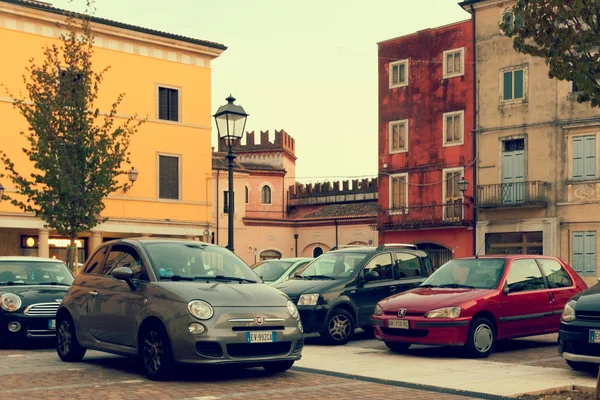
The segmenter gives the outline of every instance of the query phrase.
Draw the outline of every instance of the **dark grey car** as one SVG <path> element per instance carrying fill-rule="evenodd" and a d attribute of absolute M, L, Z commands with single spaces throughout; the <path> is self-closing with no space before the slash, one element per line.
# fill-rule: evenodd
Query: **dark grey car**
<path fill-rule="evenodd" d="M 118 354 L 139 356 L 148 377 L 152 379 L 166 378 L 177 363 L 259 365 L 270 371 L 281 372 L 290 368 L 300 358 L 303 347 L 303 332 L 297 309 L 284 293 L 266 284 L 240 259 L 227 249 L 197 241 L 154 239 L 126 239 L 103 243 L 88 260 L 63 301 L 57 315 L 57 353 L 63 361 L 81 361 L 87 348 Z"/>

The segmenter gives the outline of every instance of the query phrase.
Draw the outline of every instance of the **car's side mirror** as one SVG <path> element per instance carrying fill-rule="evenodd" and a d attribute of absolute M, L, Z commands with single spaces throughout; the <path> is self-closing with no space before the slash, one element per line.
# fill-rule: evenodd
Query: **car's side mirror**
<path fill-rule="evenodd" d="M 129 285 L 132 290 L 135 290 L 137 287 L 133 281 L 133 279 L 134 273 L 132 269 L 128 267 L 120 267 L 114 269 L 111 274 L 115 279 L 123 280 L 124 281 Z"/>
<path fill-rule="evenodd" d="M 503 287 L 503 293 L 507 295 L 508 294 L 510 293 L 510 290 L 507 284 L 506 283 Z"/>
<path fill-rule="evenodd" d="M 365 273 L 364 278 L 366 283 L 380 279 L 379 278 L 379 273 L 378 273 L 374 271 L 370 271 Z"/>

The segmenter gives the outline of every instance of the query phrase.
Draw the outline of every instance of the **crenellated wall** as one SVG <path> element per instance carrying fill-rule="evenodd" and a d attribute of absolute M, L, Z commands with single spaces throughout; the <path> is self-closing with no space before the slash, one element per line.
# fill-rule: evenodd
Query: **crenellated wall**
<path fill-rule="evenodd" d="M 295 140 L 283 129 L 281 130 L 275 130 L 275 135 L 273 143 L 269 139 L 269 130 L 264 131 L 260 131 L 260 143 L 256 143 L 255 133 L 254 131 L 246 133 L 245 144 L 238 144 L 234 149 L 235 153 L 256 152 L 263 152 L 271 150 L 274 151 L 285 151 L 293 157 L 295 158 Z M 222 141 L 219 141 L 219 151 L 226 152 L 228 149 Z"/>
<path fill-rule="evenodd" d="M 289 205 L 324 204 L 376 200 L 377 196 L 378 186 L 376 177 L 371 179 L 352 180 L 306 184 L 297 183 L 289 188 Z"/>

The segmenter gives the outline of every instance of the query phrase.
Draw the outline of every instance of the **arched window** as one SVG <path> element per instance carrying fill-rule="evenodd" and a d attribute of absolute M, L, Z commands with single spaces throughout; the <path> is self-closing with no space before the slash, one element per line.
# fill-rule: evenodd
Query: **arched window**
<path fill-rule="evenodd" d="M 313 257 L 318 257 L 323 254 L 323 249 L 320 247 L 318 246 L 313 249 Z"/>
<path fill-rule="evenodd" d="M 245 204 L 248 204 L 249 202 L 249 190 L 247 186 L 245 188 Z"/>
<path fill-rule="evenodd" d="M 261 261 L 265 260 L 274 259 L 280 259 L 281 257 L 281 253 L 277 251 L 273 250 L 266 250 L 260 253 L 260 259 Z"/>
<path fill-rule="evenodd" d="M 271 189 L 269 186 L 265 185 L 262 189 L 262 204 L 271 204 Z"/>

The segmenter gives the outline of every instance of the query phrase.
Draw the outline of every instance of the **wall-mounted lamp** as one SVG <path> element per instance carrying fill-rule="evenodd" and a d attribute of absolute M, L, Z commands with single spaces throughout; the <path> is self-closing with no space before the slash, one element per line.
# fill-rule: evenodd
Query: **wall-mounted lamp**
<path fill-rule="evenodd" d="M 136 180 L 137 182 L 139 172 L 134 168 L 136 167 L 132 167 L 130 171 L 128 173 L 128 178 L 130 182 L 130 184 L 125 185 L 125 187 L 123 189 L 124 192 L 126 192 L 132 187 L 135 182 Z"/>
<path fill-rule="evenodd" d="M 4 194 L 4 188 L 2 184 L 0 182 L 0 201 L 2 201 L 2 198 Z"/>
<path fill-rule="evenodd" d="M 465 195 L 465 191 L 467 190 L 469 182 L 463 177 L 461 177 L 461 178 L 458 182 L 458 188 L 461 192 L 464 198 L 470 202 L 472 203 L 473 201 L 473 197 Z"/>

